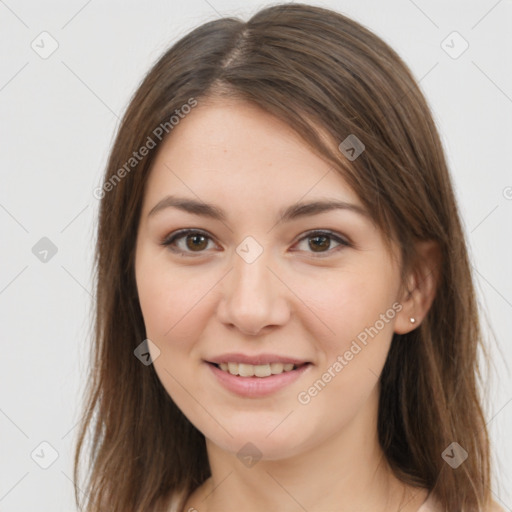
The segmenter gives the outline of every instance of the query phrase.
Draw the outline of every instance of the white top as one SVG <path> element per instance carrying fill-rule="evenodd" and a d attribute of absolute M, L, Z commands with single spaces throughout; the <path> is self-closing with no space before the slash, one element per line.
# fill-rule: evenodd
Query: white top
<path fill-rule="evenodd" d="M 180 510 L 178 510 L 178 504 L 180 500 L 181 496 L 181 494 L 175 493 L 172 500 L 171 501 L 171 507 L 169 511 L 170 512 L 183 512 Z"/>
<path fill-rule="evenodd" d="M 431 492 L 427 497 L 425 501 L 419 508 L 416 512 L 440 512 L 441 508 L 439 504 Z M 172 501 L 171 510 L 168 512 L 189 512 L 186 510 L 182 511 L 178 510 L 178 496 Z M 505 512 L 503 508 L 494 503 L 490 512 Z"/>
<path fill-rule="evenodd" d="M 430 492 L 425 501 L 420 507 L 417 511 L 418 512 L 438 512 L 441 510 L 434 497 Z"/>
<path fill-rule="evenodd" d="M 441 509 L 435 499 L 433 495 L 430 493 L 424 503 L 420 507 L 416 512 L 440 512 Z M 171 508 L 169 512 L 181 512 L 178 508 L 178 496 L 172 502 Z M 185 510 L 183 512 L 189 512 Z"/>
<path fill-rule="evenodd" d="M 442 508 L 432 494 L 429 494 L 426 500 L 420 507 L 417 512 L 441 512 Z M 492 502 L 490 508 L 487 512 L 505 512 L 505 510 L 495 502 Z"/>

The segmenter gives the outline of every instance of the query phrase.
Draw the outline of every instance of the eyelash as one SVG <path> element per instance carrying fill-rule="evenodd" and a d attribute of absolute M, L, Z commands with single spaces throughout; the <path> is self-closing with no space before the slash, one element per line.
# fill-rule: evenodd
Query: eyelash
<path fill-rule="evenodd" d="M 176 242 L 176 241 L 189 235 L 194 234 L 203 236 L 210 240 L 214 240 L 205 232 L 194 229 L 183 229 L 185 230 L 180 230 L 167 236 L 161 241 L 161 245 L 169 248 L 172 252 L 177 253 L 182 256 L 190 257 L 195 257 L 194 251 L 181 251 L 172 245 Z M 332 253 L 337 251 L 345 247 L 351 247 L 352 245 L 347 241 L 336 234 L 329 231 L 315 230 L 308 233 L 300 239 L 299 238 L 298 243 L 309 238 L 313 238 L 319 236 L 325 236 L 341 245 L 323 252 L 316 253 L 312 252 L 310 253 L 316 258 L 321 258 L 332 255 Z M 195 254 L 200 255 L 203 251 L 199 251 Z"/>

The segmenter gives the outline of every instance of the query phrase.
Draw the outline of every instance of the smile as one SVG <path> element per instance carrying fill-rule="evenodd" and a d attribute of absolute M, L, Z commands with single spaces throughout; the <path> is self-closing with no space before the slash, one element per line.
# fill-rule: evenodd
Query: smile
<path fill-rule="evenodd" d="M 222 363 L 204 362 L 213 374 L 215 381 L 228 391 L 242 397 L 251 398 L 261 398 L 279 391 L 290 385 L 310 370 L 313 365 L 310 363 L 304 363 L 297 365 L 290 363 L 271 363 L 259 365 L 253 365 L 242 363 Z"/>
<path fill-rule="evenodd" d="M 282 364 L 284 363 L 275 363 L 256 365 L 232 362 L 222 363 L 217 365 L 221 370 L 229 373 L 232 375 L 237 375 L 243 377 L 252 377 L 254 376 L 263 378 L 272 375 L 276 375 L 297 369 L 297 365 L 290 363 Z"/>

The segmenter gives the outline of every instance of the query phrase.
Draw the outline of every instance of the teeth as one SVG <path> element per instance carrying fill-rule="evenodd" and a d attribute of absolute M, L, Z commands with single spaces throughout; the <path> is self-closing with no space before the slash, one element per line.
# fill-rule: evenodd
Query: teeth
<path fill-rule="evenodd" d="M 261 377 L 267 377 L 271 375 L 281 374 L 281 373 L 290 371 L 294 369 L 295 365 L 291 363 L 281 364 L 283 363 L 273 363 L 261 365 L 256 365 L 228 362 L 230 363 L 220 363 L 219 365 L 222 370 L 228 372 L 233 375 L 239 375 L 242 377 L 250 377 L 254 376 Z"/>

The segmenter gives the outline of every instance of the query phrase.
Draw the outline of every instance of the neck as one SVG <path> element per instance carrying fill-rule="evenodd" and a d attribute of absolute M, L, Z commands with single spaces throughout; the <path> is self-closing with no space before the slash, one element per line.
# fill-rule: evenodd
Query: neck
<path fill-rule="evenodd" d="M 427 495 L 425 490 L 408 487 L 398 480 L 391 472 L 378 441 L 375 396 L 369 399 L 367 407 L 341 432 L 308 449 L 286 459 L 272 460 L 261 459 L 250 467 L 245 467 L 234 453 L 227 452 L 207 439 L 206 443 L 212 476 L 189 498 L 184 511 L 195 508 L 199 512 L 230 511 L 259 512 L 263 510 L 278 510 L 282 512 L 297 512 L 303 510 L 310 512 L 333 510 L 340 512 L 366 511 L 379 512 L 415 512 Z"/>

